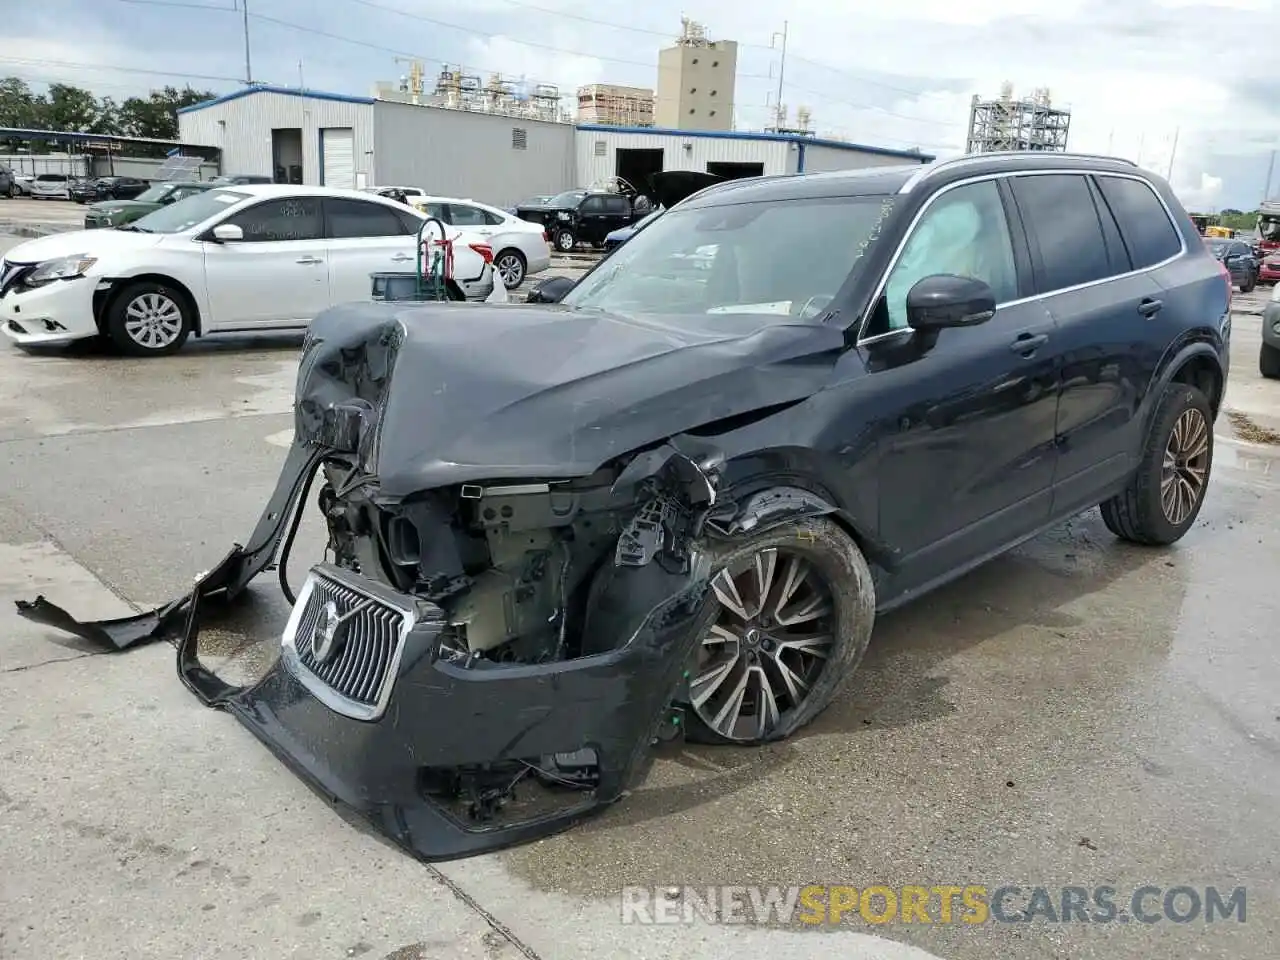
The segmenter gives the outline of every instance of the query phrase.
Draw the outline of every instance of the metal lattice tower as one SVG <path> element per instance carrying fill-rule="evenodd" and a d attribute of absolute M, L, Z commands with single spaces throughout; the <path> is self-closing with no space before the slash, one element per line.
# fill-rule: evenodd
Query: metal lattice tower
<path fill-rule="evenodd" d="M 1012 83 L 1005 82 L 998 99 L 982 101 L 976 94 L 972 99 L 966 153 L 978 153 L 1019 151 L 1066 151 L 1071 113 L 1069 109 L 1052 107 L 1048 89 L 1038 87 L 1028 99 L 1014 99 Z"/>

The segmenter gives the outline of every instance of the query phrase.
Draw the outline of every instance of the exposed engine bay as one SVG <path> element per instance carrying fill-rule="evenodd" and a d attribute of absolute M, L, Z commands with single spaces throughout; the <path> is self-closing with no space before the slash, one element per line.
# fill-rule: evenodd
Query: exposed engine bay
<path fill-rule="evenodd" d="M 298 373 L 294 442 L 256 528 L 183 596 L 146 615 L 83 623 L 42 597 L 19 605 L 19 614 L 119 650 L 165 638 L 176 643 L 179 678 L 206 705 L 229 711 L 317 790 L 362 812 L 377 828 L 422 859 L 450 859 L 546 836 L 625 796 L 654 743 L 679 735 L 691 670 L 717 605 L 708 602 L 716 545 L 784 521 L 829 514 L 836 508 L 810 491 L 775 486 L 728 488 L 725 455 L 710 431 L 680 432 L 707 423 L 753 422 L 810 395 L 825 380 L 839 335 L 820 327 L 770 329 L 755 339 L 712 337 L 681 344 L 668 333 L 555 314 L 518 314 L 520 307 L 350 305 L 332 309 L 313 321 Z M 233 600 L 266 570 L 275 570 L 293 608 L 280 640 L 280 660 L 254 684 L 234 687 L 200 663 L 197 639 L 211 604 Z M 328 527 L 328 552 L 295 595 L 284 572 L 300 520 L 317 503 Z M 548 330 L 575 343 L 551 381 L 534 383 L 515 340 L 548 337 Z M 484 379 L 471 360 L 478 336 L 506 339 L 513 353 Z M 679 399 L 642 405 L 670 366 Z M 615 369 L 618 380 L 602 392 L 598 377 Z"/>

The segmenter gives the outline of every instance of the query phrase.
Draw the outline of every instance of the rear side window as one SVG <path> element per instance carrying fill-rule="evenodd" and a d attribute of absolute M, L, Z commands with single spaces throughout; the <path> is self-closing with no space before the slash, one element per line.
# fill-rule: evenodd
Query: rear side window
<path fill-rule="evenodd" d="M 336 239 L 345 239 L 400 236 L 404 235 L 402 224 L 391 208 L 378 204 L 355 200 L 336 198 L 326 198 L 325 204 L 328 221 L 328 237 Z"/>
<path fill-rule="evenodd" d="M 1107 278 L 1112 275 L 1104 236 L 1088 183 L 1083 175 L 1072 174 L 1013 177 L 1012 184 L 1020 211 L 1033 236 L 1032 244 L 1039 250 L 1039 289 L 1044 293 Z"/>
<path fill-rule="evenodd" d="M 1141 269 L 1164 261 L 1178 254 L 1182 246 L 1181 238 L 1161 202 L 1150 186 L 1140 180 L 1110 176 L 1098 176 L 1096 179 L 1105 200 L 1118 223 L 1134 268 Z"/>

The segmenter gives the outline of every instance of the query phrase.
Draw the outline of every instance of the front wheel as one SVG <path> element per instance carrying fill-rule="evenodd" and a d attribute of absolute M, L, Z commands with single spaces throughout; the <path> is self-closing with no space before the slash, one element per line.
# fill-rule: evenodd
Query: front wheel
<path fill-rule="evenodd" d="M 563 253 L 567 253 L 572 251 L 576 245 L 577 241 L 576 236 L 572 230 L 567 228 L 563 228 L 556 231 L 555 236 L 555 245 L 557 250 Z"/>
<path fill-rule="evenodd" d="M 1280 379 L 1280 348 L 1263 342 L 1260 348 L 1259 361 L 1259 367 L 1262 377 L 1270 379 Z"/>
<path fill-rule="evenodd" d="M 1242 293 L 1249 293 L 1253 291 L 1257 285 L 1257 279 L 1256 274 L 1250 273 L 1245 279 L 1241 286 Z"/>
<path fill-rule="evenodd" d="M 1137 469 L 1125 490 L 1099 506 L 1104 523 L 1113 534 L 1125 540 L 1142 545 L 1169 545 L 1179 540 L 1194 523 L 1202 506 L 1210 477 L 1214 444 L 1212 409 L 1201 390 L 1175 382 L 1168 389 L 1159 404 Z"/>
<path fill-rule="evenodd" d="M 842 682 L 854 673 L 868 646 L 875 614 L 874 588 L 869 567 L 853 540 L 835 522 L 821 518 L 790 523 L 718 550 L 708 606 L 700 623 L 701 642 L 689 667 L 686 709 L 691 718 L 687 730 L 690 740 L 711 743 L 753 745 L 786 738 L 814 719 L 830 704 Z"/>
<path fill-rule="evenodd" d="M 193 325 L 192 309 L 182 293 L 170 286 L 154 282 L 140 282 L 132 285 L 120 293 L 109 305 L 105 324 L 107 334 L 119 350 L 133 356 L 159 356 L 171 354 L 180 349 L 190 333 Z"/>
<path fill-rule="evenodd" d="M 506 288 L 510 290 L 519 287 L 525 278 L 526 268 L 525 259 L 519 251 L 512 249 L 506 249 L 499 252 L 494 261 L 494 267 Z"/>

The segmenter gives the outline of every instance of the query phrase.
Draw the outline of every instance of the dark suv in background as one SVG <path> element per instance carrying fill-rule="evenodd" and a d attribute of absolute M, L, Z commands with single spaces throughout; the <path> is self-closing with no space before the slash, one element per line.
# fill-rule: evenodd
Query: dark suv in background
<path fill-rule="evenodd" d="M 1250 293 L 1258 284 L 1260 269 L 1260 264 L 1252 245 L 1243 240 L 1220 238 L 1205 238 L 1203 242 L 1213 256 L 1223 264 L 1229 273 L 1233 283 L 1237 284 L 1244 293 Z"/>
<path fill-rule="evenodd" d="M 515 215 L 521 219 L 542 225 L 555 248 L 561 252 L 571 252 L 579 242 L 586 242 L 601 248 L 607 235 L 617 229 L 628 225 L 649 214 L 653 208 L 626 194 L 598 191 L 574 190 L 562 193 L 541 204 L 523 204 L 516 207 Z"/>

